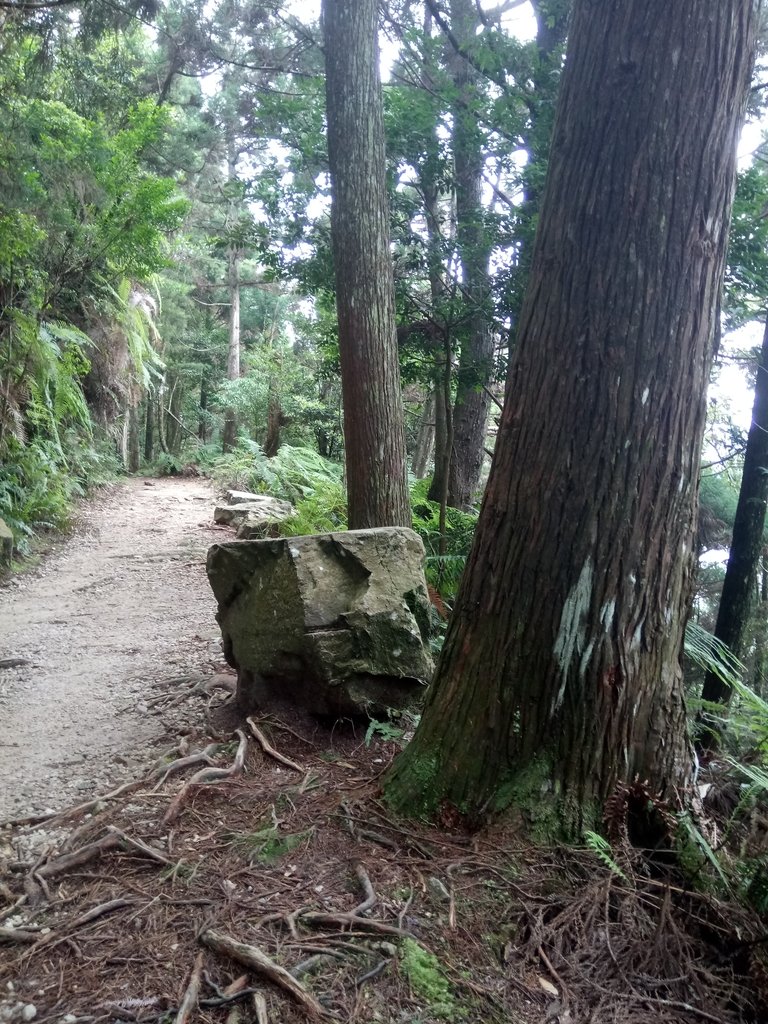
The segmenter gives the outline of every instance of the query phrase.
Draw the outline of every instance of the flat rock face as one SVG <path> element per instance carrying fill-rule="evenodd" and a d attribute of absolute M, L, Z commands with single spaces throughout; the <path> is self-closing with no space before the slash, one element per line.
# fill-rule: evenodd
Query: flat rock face
<path fill-rule="evenodd" d="M 318 715 L 378 714 L 419 704 L 433 668 L 426 644 L 430 628 L 430 606 L 423 571 L 424 548 L 418 536 L 407 528 L 383 528 L 272 540 L 243 541 L 212 546 L 207 559 L 208 578 L 218 602 L 217 618 L 223 632 L 225 657 L 238 673 L 238 699 L 245 710 L 276 701 L 292 703 Z"/>
<path fill-rule="evenodd" d="M 249 538 L 266 535 L 266 529 L 269 523 L 286 519 L 296 512 L 289 502 L 267 496 L 227 491 L 228 503 L 217 505 L 214 511 L 214 522 L 218 524 L 231 525 L 238 528 L 238 536 Z"/>

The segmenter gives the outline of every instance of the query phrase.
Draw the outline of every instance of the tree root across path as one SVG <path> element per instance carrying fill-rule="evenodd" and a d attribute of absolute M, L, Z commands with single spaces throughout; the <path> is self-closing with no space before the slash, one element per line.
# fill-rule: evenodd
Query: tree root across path
<path fill-rule="evenodd" d="M 684 883 L 631 874 L 620 880 L 589 853 L 535 851 L 503 828 L 473 837 L 394 820 L 375 798 L 375 778 L 396 748 L 375 739 L 369 748 L 353 736 L 317 734 L 314 741 L 282 730 L 275 741 L 272 723 L 254 718 L 235 732 L 235 743 L 178 743 L 149 773 L 110 800 L 60 813 L 50 826 L 79 822 L 69 837 L 37 835 L 43 849 L 12 864 L 1 899 L 0 1015 L 17 1024 L 2 995 L 8 982 L 14 986 L 14 1004 L 33 1003 L 40 1020 L 129 1021 L 135 1024 L 234 1024 L 235 1020 L 292 1024 L 308 1020 L 377 1021 L 458 1019 L 472 1024 L 612 1022 L 624 1024 L 735 1024 L 757 1019 L 762 926 L 742 910 L 686 889 Z M 18 825 L 13 836 L 19 844 L 28 833 Z"/>

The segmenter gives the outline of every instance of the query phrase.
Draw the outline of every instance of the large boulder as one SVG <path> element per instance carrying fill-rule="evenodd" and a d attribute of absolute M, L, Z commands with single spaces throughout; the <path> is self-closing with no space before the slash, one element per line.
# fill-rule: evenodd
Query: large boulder
<path fill-rule="evenodd" d="M 427 644 L 432 616 L 423 571 L 424 548 L 418 536 L 407 528 L 383 528 L 271 540 L 246 541 L 216 545 L 209 550 L 207 565 L 209 581 L 216 597 L 226 659 L 238 672 L 238 699 L 244 710 L 276 702 L 287 702 L 319 715 L 374 715 L 419 704 L 433 670 Z"/>
<path fill-rule="evenodd" d="M 214 520 L 217 524 L 230 525 L 237 528 L 237 536 L 248 539 L 267 536 L 270 525 L 285 520 L 296 513 L 291 503 L 268 496 L 251 494 L 244 492 L 228 491 L 226 494 L 227 502 L 216 506 L 214 513 Z"/>

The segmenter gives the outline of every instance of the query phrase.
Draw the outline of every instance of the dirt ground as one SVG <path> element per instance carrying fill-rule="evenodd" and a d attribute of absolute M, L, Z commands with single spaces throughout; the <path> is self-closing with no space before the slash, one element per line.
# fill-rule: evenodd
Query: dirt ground
<path fill-rule="evenodd" d="M 97 493 L 82 511 L 74 535 L 56 547 L 36 570 L 13 577 L 0 587 L 0 820 L 64 807 L 135 773 L 151 753 L 153 744 L 167 733 L 168 723 L 150 709 L 155 683 L 203 671 L 220 658 L 214 601 L 206 580 L 204 565 L 207 547 L 223 536 L 212 524 L 214 494 L 204 480 L 167 477 L 146 487 L 143 480 L 130 480 Z"/>

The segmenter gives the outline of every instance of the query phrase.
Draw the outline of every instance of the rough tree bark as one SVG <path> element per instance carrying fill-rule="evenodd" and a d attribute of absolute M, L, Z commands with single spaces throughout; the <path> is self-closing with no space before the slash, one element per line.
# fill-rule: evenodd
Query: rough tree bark
<path fill-rule="evenodd" d="M 377 0 L 323 0 L 325 41 L 328 144 L 332 186 L 332 233 L 339 328 L 339 344 L 343 395 L 349 527 L 356 528 L 411 524 L 407 478 L 404 429 L 395 321 L 393 271 L 389 247 L 389 214 L 385 183 L 385 159 L 381 89 L 378 69 Z"/>
<path fill-rule="evenodd" d="M 505 404 L 491 473 L 472 550 L 420 727 L 385 781 L 390 800 L 411 812 L 430 813 L 446 805 L 479 822 L 495 809 L 515 803 L 544 825 L 569 833 L 599 824 L 604 801 L 619 782 L 639 777 L 669 797 L 687 782 L 690 765 L 680 661 L 690 591 L 699 457 L 718 292 L 721 284 L 735 166 L 735 149 L 749 77 L 756 19 L 752 0 L 698 0 L 673 5 L 666 0 L 575 0 L 542 210 L 511 381 L 516 401 Z"/>
<path fill-rule="evenodd" d="M 762 550 L 768 495 L 768 323 L 767 319 L 757 371 L 752 416 L 745 453 L 743 470 L 727 567 L 717 617 L 715 636 L 725 644 L 736 657 L 741 657 L 745 629 L 750 613 L 757 569 Z M 726 704 L 731 700 L 732 688 L 712 672 L 707 672 L 703 686 L 702 699 L 709 702 Z M 719 744 L 719 730 L 707 730 L 703 738 L 703 746 L 714 750 Z"/>

